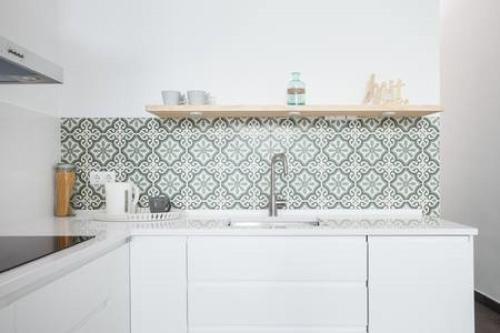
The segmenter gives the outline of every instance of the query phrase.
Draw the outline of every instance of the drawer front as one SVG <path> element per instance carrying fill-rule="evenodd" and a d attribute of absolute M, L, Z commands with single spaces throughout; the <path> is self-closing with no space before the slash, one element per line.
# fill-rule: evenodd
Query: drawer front
<path fill-rule="evenodd" d="M 367 325 L 367 291 L 364 283 L 293 282 L 243 282 L 221 283 L 200 282 L 189 284 L 189 314 L 190 328 L 197 329 L 218 326 L 283 326 L 287 327 L 302 326 L 362 327 Z"/>
<path fill-rule="evenodd" d="M 385 285 L 370 288 L 370 333 L 402 332 L 407 333 L 469 333 L 474 332 L 474 298 L 472 288 L 460 288 L 452 285 L 448 286 L 443 285 L 435 286 L 431 285 L 421 286 Z"/>
<path fill-rule="evenodd" d="M 365 237 L 190 237 L 188 246 L 189 281 L 365 281 L 367 276 L 366 242 Z"/>
<path fill-rule="evenodd" d="M 189 329 L 189 333 L 367 333 L 366 327 L 352 327 L 347 328 L 331 327 L 332 326 L 324 327 L 236 327 L 231 327 L 199 328 Z"/>
<path fill-rule="evenodd" d="M 27 295 L 14 303 L 16 310 L 16 325 L 19 332 L 28 333 L 32 332 L 37 333 L 41 332 L 62 333 L 71 332 L 82 325 L 109 303 L 117 278 L 112 274 L 103 273 L 110 269 L 116 272 L 116 262 L 128 262 L 128 244 L 123 246 L 93 261 L 49 284 Z"/>
<path fill-rule="evenodd" d="M 383 237 L 376 236 L 369 237 L 370 269 L 370 284 L 398 284 L 414 285 L 419 284 L 466 284 L 472 288 L 473 282 L 473 243 L 470 237 L 465 236 L 429 237 Z"/>

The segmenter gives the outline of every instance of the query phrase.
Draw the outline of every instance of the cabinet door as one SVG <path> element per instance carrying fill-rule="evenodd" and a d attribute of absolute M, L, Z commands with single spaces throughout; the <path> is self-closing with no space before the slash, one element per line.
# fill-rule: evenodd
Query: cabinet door
<path fill-rule="evenodd" d="M 157 332 L 168 333 L 182 333 L 187 331 L 187 308 L 186 241 L 185 237 L 145 236 L 147 237 L 134 237 L 131 242 L 131 277 L 132 333 L 153 333 Z"/>
<path fill-rule="evenodd" d="M 472 238 L 463 236 L 437 237 L 369 237 L 369 333 L 473 333 L 473 275 Z"/>
<path fill-rule="evenodd" d="M 94 325 L 96 332 L 127 332 L 129 328 L 129 296 L 128 279 L 126 275 L 128 268 L 128 244 L 127 244 L 103 256 L 62 277 L 16 301 L 14 305 L 17 331 L 25 333 L 38 333 L 42 332 L 59 333 L 74 332 L 81 329 L 104 309 L 108 308 L 108 314 L 99 325 Z"/>
<path fill-rule="evenodd" d="M 130 263 L 129 246 L 127 245 L 115 251 L 112 263 L 110 262 L 108 267 L 105 272 L 108 277 L 110 294 L 110 298 L 100 305 L 96 310 L 73 331 L 76 333 L 100 333 L 98 332 L 115 333 L 130 332 Z"/>
<path fill-rule="evenodd" d="M 0 308 L 0 332 L 5 333 L 15 333 L 14 322 L 15 317 L 14 308 L 13 306 L 6 306 L 8 307 Z"/>

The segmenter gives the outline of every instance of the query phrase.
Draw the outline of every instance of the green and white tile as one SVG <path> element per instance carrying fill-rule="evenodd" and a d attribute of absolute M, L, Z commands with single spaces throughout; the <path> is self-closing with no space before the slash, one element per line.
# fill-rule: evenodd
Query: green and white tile
<path fill-rule="evenodd" d="M 61 160 L 77 165 L 77 182 L 72 204 L 77 209 L 95 209 L 105 207 L 103 186 L 90 186 L 88 176 L 91 171 L 114 171 L 118 181 L 133 181 L 141 188 L 140 205 L 147 206 L 149 196 L 163 193 L 169 196 L 176 207 L 192 209 L 200 208 L 219 209 L 264 209 L 268 204 L 270 159 L 274 153 L 285 152 L 289 160 L 289 174 L 277 178 L 277 188 L 283 198 L 287 200 L 289 208 L 361 209 L 366 208 L 420 208 L 427 214 L 438 215 L 440 210 L 439 177 L 440 166 L 439 149 L 439 117 L 424 118 L 340 120 L 329 120 L 322 118 L 286 118 L 280 119 L 260 118 L 178 119 L 133 118 L 64 118 L 61 123 Z"/>

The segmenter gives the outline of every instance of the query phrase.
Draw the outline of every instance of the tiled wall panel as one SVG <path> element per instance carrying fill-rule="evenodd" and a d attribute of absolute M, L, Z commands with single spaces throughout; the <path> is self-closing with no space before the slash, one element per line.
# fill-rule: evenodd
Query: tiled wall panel
<path fill-rule="evenodd" d="M 143 194 L 140 200 L 141 205 L 146 206 L 148 196 L 165 193 L 172 199 L 175 206 L 185 208 L 232 209 L 236 208 L 257 209 L 266 207 L 268 201 L 270 158 L 273 153 L 285 152 L 289 160 L 289 174 L 279 176 L 278 189 L 291 208 L 353 209 L 376 208 L 421 208 L 426 214 L 439 215 L 439 117 L 392 119 L 330 120 L 322 118 L 274 119 L 264 118 L 229 118 L 208 120 L 139 118 L 66 118 L 61 121 L 62 161 L 76 164 L 78 172 L 76 191 L 71 202 L 76 209 L 99 209 L 105 205 L 103 187 L 89 185 L 89 173 L 94 170 L 115 171 L 118 181 L 132 181 L 139 186 Z"/>

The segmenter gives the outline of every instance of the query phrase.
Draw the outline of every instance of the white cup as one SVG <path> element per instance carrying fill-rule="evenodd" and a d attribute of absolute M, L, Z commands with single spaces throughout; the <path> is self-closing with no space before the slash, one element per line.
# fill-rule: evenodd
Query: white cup
<path fill-rule="evenodd" d="M 135 184 L 127 182 L 118 182 L 114 183 L 106 183 L 105 186 L 106 208 L 106 215 L 118 216 L 123 215 L 129 213 L 135 213 L 139 198 L 139 188 Z"/>
<path fill-rule="evenodd" d="M 201 90 L 191 90 L 187 92 L 188 103 L 191 105 L 204 105 L 209 104 L 209 102 L 210 96 L 208 92 Z"/>
<path fill-rule="evenodd" d="M 162 96 L 164 105 L 177 105 L 184 104 L 184 97 L 182 93 L 180 91 L 166 90 L 167 91 L 162 91 Z"/>

